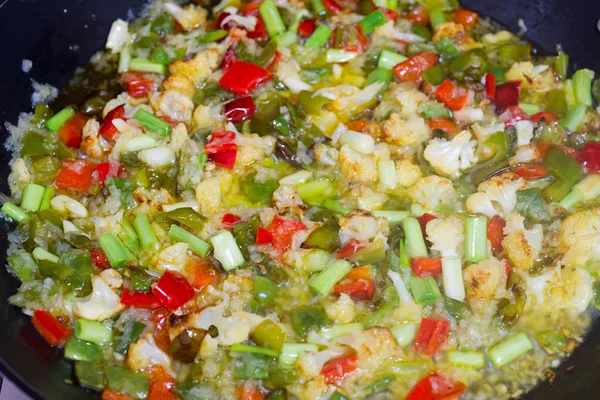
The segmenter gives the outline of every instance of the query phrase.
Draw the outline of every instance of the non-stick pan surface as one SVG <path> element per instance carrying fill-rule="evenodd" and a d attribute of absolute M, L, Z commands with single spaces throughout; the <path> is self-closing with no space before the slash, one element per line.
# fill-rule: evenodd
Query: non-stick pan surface
<path fill-rule="evenodd" d="M 0 123 L 7 121 L 16 123 L 20 111 L 30 110 L 31 79 L 61 87 L 65 85 L 75 69 L 84 64 L 95 51 L 103 47 L 110 25 L 115 18 L 132 16 L 142 8 L 144 1 L 136 0 L 0 0 Z M 546 52 L 552 52 L 559 42 L 577 66 L 591 68 L 600 73 L 600 34 L 596 27 L 600 14 L 600 0 L 464 0 L 463 5 L 496 19 L 513 31 L 519 31 L 518 19 L 523 19 L 527 30 L 525 36 Z M 75 386 L 63 384 L 71 379 L 71 366 L 36 333 L 20 310 L 7 304 L 7 297 L 15 292 L 18 282 L 1 267 L 0 272 L 0 372 L 13 381 L 33 398 L 53 400 L 95 398 L 93 394 Z M 600 399 L 600 323 L 595 323 L 584 344 L 558 369 L 554 386 L 544 382 L 526 397 L 529 399 L 551 400 L 556 399 Z M 7 184 L 9 153 L 0 147 L 0 192 L 8 193 Z M 8 226 L 2 221 L 0 225 L 0 265 L 5 264 L 6 235 Z M 22 59 L 30 59 L 34 66 L 28 75 L 21 70 Z M 0 129 L 2 143 L 8 134 L 2 125 Z"/>

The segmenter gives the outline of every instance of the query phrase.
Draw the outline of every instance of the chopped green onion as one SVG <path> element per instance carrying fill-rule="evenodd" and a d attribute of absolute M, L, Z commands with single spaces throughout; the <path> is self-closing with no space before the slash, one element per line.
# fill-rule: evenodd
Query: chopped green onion
<path fill-rule="evenodd" d="M 537 113 L 541 111 L 541 107 L 539 105 L 533 104 L 524 103 L 520 103 L 519 106 L 523 111 L 529 115 L 532 115 Z"/>
<path fill-rule="evenodd" d="M 331 340 L 337 337 L 349 335 L 356 331 L 362 331 L 365 327 L 360 323 L 348 323 L 344 324 L 336 324 L 332 326 L 327 328 L 323 328 L 319 331 L 319 335 L 323 337 L 328 340 Z"/>
<path fill-rule="evenodd" d="M 428 257 L 427 247 L 426 247 L 422 231 L 419 222 L 416 218 L 410 217 L 409 218 L 405 218 L 402 222 L 403 229 L 405 233 L 406 239 L 406 251 L 409 258 L 420 257 Z"/>
<path fill-rule="evenodd" d="M 112 330 L 102 323 L 97 321 L 82 319 L 78 319 L 75 324 L 74 334 L 77 339 L 101 345 L 110 342 L 112 339 Z"/>
<path fill-rule="evenodd" d="M 293 44 L 296 43 L 298 38 L 296 33 L 295 32 L 287 31 L 277 36 L 273 39 L 279 48 L 280 47 L 288 47 Z"/>
<path fill-rule="evenodd" d="M 340 63 L 347 62 L 351 60 L 357 56 L 357 53 L 351 52 L 347 52 L 343 50 L 333 49 L 329 49 L 326 53 L 326 63 Z"/>
<path fill-rule="evenodd" d="M 399 253 L 400 265 L 401 267 L 409 269 L 410 267 L 410 257 L 409 259 L 407 252 L 406 254 L 406 249 L 405 240 L 401 238 L 399 245 Z"/>
<path fill-rule="evenodd" d="M 463 280 L 461 260 L 458 258 L 442 258 L 443 285 L 446 296 L 459 301 L 464 301 L 466 294 Z"/>
<path fill-rule="evenodd" d="M 417 276 L 412 276 L 410 280 L 410 288 L 414 298 L 418 303 L 426 305 L 434 304 L 441 296 L 438 285 L 433 277 L 422 278 Z"/>
<path fill-rule="evenodd" d="M 233 344 L 230 348 L 230 352 L 237 353 L 261 354 L 271 357 L 278 357 L 280 353 L 279 351 L 263 347 L 255 346 L 251 345 L 237 344 Z"/>
<path fill-rule="evenodd" d="M 561 79 L 565 79 L 567 75 L 568 71 L 569 60 L 569 56 L 563 52 L 559 52 L 555 60 L 554 67 L 555 70 L 557 74 Z"/>
<path fill-rule="evenodd" d="M 70 107 L 66 107 L 49 119 L 45 123 L 46 128 L 52 132 L 56 132 L 68 121 L 75 115 L 75 111 Z"/>
<path fill-rule="evenodd" d="M 451 38 L 447 36 L 443 36 L 440 40 L 434 43 L 435 49 L 446 59 L 450 59 L 460 55 L 461 51 Z"/>
<path fill-rule="evenodd" d="M 332 292 L 334 285 L 340 281 L 349 273 L 353 266 L 347 260 L 336 260 L 335 262 L 311 278 L 308 283 L 309 288 L 315 293 L 322 296 L 327 296 Z"/>
<path fill-rule="evenodd" d="M 98 240 L 100 246 L 107 257 L 111 266 L 114 268 L 122 268 L 126 262 L 136 259 L 129 249 L 112 233 L 104 233 Z"/>
<path fill-rule="evenodd" d="M 59 261 L 59 257 L 55 255 L 40 247 L 36 247 L 32 252 L 32 256 L 38 261 L 48 261 L 52 263 L 56 263 Z"/>
<path fill-rule="evenodd" d="M 413 342 L 416 337 L 420 323 L 412 322 L 397 325 L 391 328 L 391 332 L 400 347 L 405 347 L 409 345 Z"/>
<path fill-rule="evenodd" d="M 157 133 L 162 136 L 168 136 L 171 132 L 172 128 L 168 123 L 155 116 L 149 112 L 144 109 L 140 108 L 135 112 L 134 119 L 138 121 L 144 128 L 152 132 Z"/>
<path fill-rule="evenodd" d="M 174 224 L 169 227 L 168 235 L 172 240 L 189 244 L 190 250 L 204 258 L 209 252 L 211 248 L 209 244 L 186 230 Z"/>
<path fill-rule="evenodd" d="M 154 73 L 166 75 L 167 69 L 165 64 L 153 62 L 147 59 L 137 58 L 132 58 L 129 64 L 129 70 L 140 72 Z"/>
<path fill-rule="evenodd" d="M 569 209 L 579 202 L 585 200 L 587 201 L 600 196 L 600 175 L 594 174 L 588 176 L 574 186 L 571 192 L 559 202 L 560 206 L 566 209 Z"/>
<path fill-rule="evenodd" d="M 163 48 L 159 47 L 155 47 L 152 51 L 150 56 L 150 60 L 157 63 L 164 64 L 169 64 L 170 60 L 169 61 L 169 56 L 165 50 Z"/>
<path fill-rule="evenodd" d="M 485 356 L 482 352 L 478 351 L 468 350 L 451 350 L 447 352 L 448 362 L 451 364 L 468 367 L 474 368 L 478 369 L 484 367 L 485 363 Z"/>
<path fill-rule="evenodd" d="M 135 152 L 156 147 L 158 142 L 150 136 L 144 136 L 140 136 L 132 139 L 128 141 L 125 145 L 125 152 Z"/>
<path fill-rule="evenodd" d="M 561 125 L 571 132 L 576 131 L 581 124 L 585 118 L 587 107 L 583 104 L 577 104 L 572 108 L 571 108 L 565 117 L 561 120 Z"/>
<path fill-rule="evenodd" d="M 351 212 L 341 204 L 338 201 L 331 198 L 327 198 L 323 203 L 322 206 L 325 208 L 333 211 L 344 216 L 345 216 Z"/>
<path fill-rule="evenodd" d="M 131 50 L 130 47 L 126 46 L 120 51 L 119 56 L 118 73 L 122 73 L 126 72 L 129 68 L 130 63 L 132 58 L 131 54 Z"/>
<path fill-rule="evenodd" d="M 139 238 L 135 230 L 135 229 L 127 219 L 121 219 L 120 223 L 122 230 L 118 236 L 123 242 L 130 250 L 136 250 L 140 248 Z"/>
<path fill-rule="evenodd" d="M 387 3 L 387 7 L 384 8 L 387 8 L 393 11 L 398 10 L 399 6 L 399 1 L 397 0 L 388 0 Z"/>
<path fill-rule="evenodd" d="M 309 352 L 318 352 L 319 348 L 317 345 L 308 343 L 285 343 L 281 349 L 281 353 L 279 357 L 279 361 L 284 364 L 293 365 L 295 364 L 300 353 L 304 351 Z"/>
<path fill-rule="evenodd" d="M 325 179 L 316 180 L 297 185 L 298 195 L 304 202 L 310 199 L 328 194 L 332 189 L 332 185 L 330 181 Z"/>
<path fill-rule="evenodd" d="M 434 28 L 443 23 L 446 22 L 446 17 L 444 11 L 440 8 L 435 8 L 437 9 L 433 9 L 430 13 L 430 22 L 432 27 Z"/>
<path fill-rule="evenodd" d="M 43 186 L 33 183 L 28 183 L 23 190 L 23 192 L 21 204 L 21 208 L 30 211 L 39 211 L 41 203 L 44 193 L 45 189 Z"/>
<path fill-rule="evenodd" d="M 115 343 L 115 352 L 125 355 L 126 354 L 131 343 L 135 342 L 142 334 L 146 328 L 145 324 L 141 322 L 133 320 L 130 320 L 125 326 L 125 327 L 121 334 L 116 338 Z"/>
<path fill-rule="evenodd" d="M 506 338 L 488 350 L 487 354 L 494 367 L 499 368 L 517 359 L 529 351 L 533 349 L 533 345 L 527 334 L 521 332 L 512 335 Z"/>
<path fill-rule="evenodd" d="M 548 331 L 537 334 L 536 338 L 539 343 L 542 347 L 547 353 L 552 355 L 562 351 L 566 348 L 568 343 L 566 338 L 562 332 L 558 330 Z"/>
<path fill-rule="evenodd" d="M 467 217 L 465 221 L 466 231 L 464 245 L 465 243 L 465 259 L 467 262 L 476 263 L 487 259 L 488 255 L 487 242 L 487 218 L 484 216 L 476 216 L 472 217 Z"/>
<path fill-rule="evenodd" d="M 362 29 L 362 33 L 366 35 L 370 33 L 380 26 L 386 23 L 387 19 L 383 12 L 379 8 L 368 15 L 362 20 L 359 23 Z"/>
<path fill-rule="evenodd" d="M 428 82 L 434 85 L 438 85 L 442 83 L 446 78 L 447 74 L 443 67 L 439 64 L 436 65 L 428 69 L 423 72 L 423 78 Z"/>
<path fill-rule="evenodd" d="M 286 28 L 284 23 L 278 10 L 273 0 L 265 0 L 258 9 L 263 19 L 267 29 L 269 36 L 273 38 L 282 33 L 285 32 Z"/>
<path fill-rule="evenodd" d="M 65 358 L 76 361 L 97 361 L 102 359 L 102 352 L 100 348 L 95 344 L 84 341 L 78 339 L 71 335 L 67 340 L 64 349 L 64 354 Z"/>
<path fill-rule="evenodd" d="M 393 73 L 394 72 L 390 69 L 377 68 L 371 72 L 368 76 L 366 82 L 366 86 L 369 86 L 374 83 L 383 81 L 384 85 L 381 90 L 385 90 L 387 86 L 392 80 Z"/>
<path fill-rule="evenodd" d="M 376 217 L 382 217 L 387 219 L 388 224 L 396 224 L 402 222 L 406 218 L 410 217 L 410 211 L 393 211 L 377 210 L 372 212 Z"/>
<path fill-rule="evenodd" d="M 228 31 L 226 30 L 211 30 L 197 36 L 197 41 L 200 43 L 206 43 L 215 42 L 220 40 L 224 38 L 228 35 Z"/>
<path fill-rule="evenodd" d="M 326 14 L 326 11 L 323 4 L 323 0 L 311 0 L 311 4 L 315 15 L 322 16 Z"/>
<path fill-rule="evenodd" d="M 592 104 L 592 80 L 594 75 L 593 71 L 586 69 L 582 69 L 575 72 L 572 77 L 573 87 L 575 93 L 575 97 L 578 103 L 590 107 Z"/>
<path fill-rule="evenodd" d="M 418 108 L 418 111 L 421 116 L 425 118 L 441 118 L 439 117 L 448 118 L 452 118 L 452 112 L 447 108 L 443 104 L 436 101 L 427 101 L 420 104 Z"/>
<path fill-rule="evenodd" d="M 377 7 L 388 8 L 387 0 L 373 0 L 373 4 Z"/>
<path fill-rule="evenodd" d="M 308 249 L 303 251 L 301 254 L 302 262 L 305 271 L 312 272 L 316 272 L 321 271 L 329 265 L 331 257 L 330 253 L 324 250 L 320 249 Z"/>
<path fill-rule="evenodd" d="M 158 244 L 158 240 L 151 225 L 150 219 L 147 214 L 139 213 L 133 221 L 133 226 L 135 229 L 141 244 L 143 250 L 155 250 Z"/>
<path fill-rule="evenodd" d="M 319 25 L 307 40 L 304 46 L 306 47 L 319 48 L 325 45 L 330 36 L 332 32 L 330 28 L 325 25 Z"/>
<path fill-rule="evenodd" d="M 219 261 L 220 261 L 223 267 L 226 271 L 230 271 L 242 265 L 245 260 L 235 240 L 230 231 L 221 231 L 210 239 L 214 249 L 214 257 Z"/>
<path fill-rule="evenodd" d="M 375 326 L 379 321 L 382 318 L 398 306 L 398 302 L 397 299 L 393 299 L 384 303 L 376 310 L 365 315 L 362 321 L 363 325 L 368 328 Z"/>
<path fill-rule="evenodd" d="M 395 164 L 393 160 L 380 160 L 377 165 L 378 166 L 379 180 L 380 183 L 383 188 L 391 189 L 395 188 L 396 184 L 396 169 Z"/>
<path fill-rule="evenodd" d="M 5 202 L 0 210 L 9 217 L 15 221 L 20 222 L 29 219 L 29 215 L 21 208 L 10 202 Z"/>
<path fill-rule="evenodd" d="M 39 209 L 41 210 L 45 210 L 50 208 L 50 202 L 52 198 L 53 198 L 55 194 L 55 190 L 53 186 L 47 186 L 44 191 L 40 205 Z"/>

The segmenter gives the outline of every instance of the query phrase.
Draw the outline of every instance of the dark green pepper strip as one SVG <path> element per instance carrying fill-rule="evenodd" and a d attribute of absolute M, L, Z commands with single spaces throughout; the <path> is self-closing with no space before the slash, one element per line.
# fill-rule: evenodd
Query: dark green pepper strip
<path fill-rule="evenodd" d="M 237 379 L 267 379 L 269 375 L 268 364 L 269 366 L 268 357 L 260 354 L 242 353 L 242 356 L 235 361 L 234 372 L 234 377 Z"/>
<path fill-rule="evenodd" d="M 274 282 L 267 278 L 262 276 L 255 276 L 254 281 L 253 291 L 254 295 L 257 299 L 263 303 L 268 304 L 273 304 L 277 296 L 279 288 Z"/>
<path fill-rule="evenodd" d="M 129 347 L 131 343 L 135 342 L 142 334 L 146 327 L 145 323 L 134 321 L 127 324 L 123 333 L 117 338 L 115 347 L 115 351 L 121 354 L 126 354 Z"/>
<path fill-rule="evenodd" d="M 333 251 L 339 247 L 339 225 L 335 219 L 331 218 L 327 222 L 317 229 L 312 232 L 303 244 L 304 247 L 309 248 L 317 248 L 328 251 Z"/>
<path fill-rule="evenodd" d="M 83 341 L 78 339 L 74 336 L 70 336 L 67 340 L 65 345 L 64 352 L 65 358 L 72 360 L 79 361 L 98 361 L 102 359 L 103 355 L 101 350 L 96 344 Z"/>
<path fill-rule="evenodd" d="M 517 209 L 527 218 L 534 222 L 548 222 L 552 217 L 546 205 L 543 200 L 541 190 L 538 188 L 530 188 L 518 191 L 517 192 Z"/>
<path fill-rule="evenodd" d="M 486 146 L 494 150 L 494 155 L 492 158 L 478 166 L 468 174 L 467 179 L 470 183 L 476 185 L 485 180 L 509 168 L 509 164 L 506 160 L 510 145 L 510 138 L 508 134 L 504 132 L 496 132 L 487 139 L 485 143 Z"/>
<path fill-rule="evenodd" d="M 553 202 L 557 202 L 563 199 L 570 191 L 572 187 L 571 183 L 565 179 L 559 178 L 554 182 L 545 188 L 544 187 L 543 193 L 545 197 L 549 200 Z"/>
<path fill-rule="evenodd" d="M 136 399 L 145 399 L 149 390 L 149 382 L 147 377 L 140 373 L 136 373 L 126 368 L 112 367 L 106 367 L 104 370 L 108 388 L 116 391 L 120 393 L 126 394 Z"/>
<path fill-rule="evenodd" d="M 376 310 L 366 315 L 362 321 L 363 325 L 368 328 L 374 326 L 382 318 L 392 310 L 398 306 L 398 299 L 393 299 L 388 301 L 382 305 Z"/>
<path fill-rule="evenodd" d="M 548 354 L 554 354 L 563 351 L 567 346 L 567 340 L 563 333 L 557 330 L 553 331 L 541 332 L 536 337 L 537 341 Z"/>
<path fill-rule="evenodd" d="M 295 309 L 291 313 L 291 321 L 293 330 L 300 336 L 305 336 L 308 332 L 312 330 L 328 326 L 332 323 L 322 308 L 319 308 L 315 306 L 306 306 Z"/>
<path fill-rule="evenodd" d="M 309 91 L 301 91 L 298 95 L 296 105 L 306 114 L 319 115 L 321 111 L 324 107 L 333 101 L 323 96 L 318 95 L 314 96 L 314 93 Z"/>
<path fill-rule="evenodd" d="M 544 167 L 548 172 L 553 174 L 560 178 L 564 179 L 572 185 L 578 182 L 583 177 L 584 173 L 583 168 L 576 159 L 568 155 L 559 147 L 551 147 L 544 158 Z"/>
<path fill-rule="evenodd" d="M 79 384 L 83 387 L 101 391 L 104 387 L 104 374 L 103 365 L 99 362 L 75 361 L 74 367 L 75 375 Z"/>
<path fill-rule="evenodd" d="M 179 208 L 165 213 L 166 216 L 183 225 L 194 230 L 198 231 L 202 231 L 206 223 L 207 219 L 191 208 Z"/>

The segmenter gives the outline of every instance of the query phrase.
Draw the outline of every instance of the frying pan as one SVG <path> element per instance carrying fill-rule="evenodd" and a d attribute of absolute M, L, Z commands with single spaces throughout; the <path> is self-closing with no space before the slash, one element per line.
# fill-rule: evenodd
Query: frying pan
<path fill-rule="evenodd" d="M 0 0 L 0 122 L 8 121 L 16 123 L 19 112 L 31 110 L 31 79 L 51 84 L 59 88 L 64 87 L 74 70 L 85 63 L 95 51 L 102 48 L 112 21 L 135 15 L 144 6 L 145 0 Z M 477 11 L 498 21 L 512 31 L 519 31 L 518 19 L 523 19 L 527 28 L 526 36 L 541 52 L 553 53 L 557 43 L 561 43 L 576 68 L 589 67 L 600 73 L 600 34 L 597 29 L 597 23 L 600 18 L 600 1 L 594 0 L 464 0 L 463 6 Z M 76 386 L 63 384 L 72 379 L 71 366 L 32 329 L 28 318 L 18 309 L 7 304 L 7 298 L 16 291 L 19 282 L 0 267 L 0 372 L 34 399 L 90 399 L 98 396 Z M 526 399 L 600 399 L 600 323 L 596 321 L 583 344 L 556 371 L 557 377 L 553 385 L 544 382 L 527 395 Z M 0 192 L 8 193 L 7 177 L 10 154 L 2 147 L 0 151 Z M 8 226 L 3 220 L 0 224 L 0 266 L 5 264 Z M 23 59 L 30 59 L 34 66 L 28 75 L 21 70 L 21 63 Z M 8 134 L 2 124 L 0 128 L 2 143 Z"/>

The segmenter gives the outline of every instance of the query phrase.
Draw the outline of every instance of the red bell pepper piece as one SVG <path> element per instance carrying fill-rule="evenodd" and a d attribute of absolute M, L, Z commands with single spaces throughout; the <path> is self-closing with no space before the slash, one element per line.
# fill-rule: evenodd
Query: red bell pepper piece
<path fill-rule="evenodd" d="M 258 15 L 256 15 L 257 21 L 254 30 L 250 31 L 248 31 L 247 36 L 248 38 L 253 39 L 258 39 L 258 40 L 267 38 L 268 36 L 268 32 L 262 16 Z"/>
<path fill-rule="evenodd" d="M 36 310 L 31 320 L 31 322 L 40 335 L 52 346 L 62 346 L 67 338 L 73 331 L 56 319 L 53 315 L 46 311 L 42 310 Z"/>
<path fill-rule="evenodd" d="M 323 5 L 325 9 L 328 13 L 336 15 L 340 13 L 343 10 L 341 6 L 334 0 L 323 0 Z"/>
<path fill-rule="evenodd" d="M 105 389 L 102 393 L 101 398 L 101 400 L 132 400 L 134 399 L 130 396 L 123 394 L 121 394 L 115 391 L 109 389 Z"/>
<path fill-rule="evenodd" d="M 256 384 L 256 383 L 250 381 L 246 381 L 242 386 L 238 388 L 237 397 L 238 400 L 265 400 L 264 394 L 260 392 L 260 390 Z"/>
<path fill-rule="evenodd" d="M 502 241 L 504 238 L 504 228 L 506 224 L 506 221 L 498 215 L 496 215 L 491 219 L 489 221 L 487 227 L 487 237 L 491 244 L 493 253 L 498 255 L 502 250 Z"/>
<path fill-rule="evenodd" d="M 429 222 L 437 218 L 435 215 L 429 213 L 425 213 L 416 219 L 418 220 L 418 221 L 422 231 L 424 235 L 424 238 L 426 235 L 426 227 Z"/>
<path fill-rule="evenodd" d="M 542 164 L 525 164 L 512 168 L 512 172 L 527 180 L 540 178 L 548 176 L 547 172 Z"/>
<path fill-rule="evenodd" d="M 325 376 L 325 380 L 327 384 L 332 384 L 344 378 L 352 373 L 357 369 L 358 363 L 358 359 L 356 354 L 350 354 L 348 355 L 343 355 L 339 357 L 333 359 L 326 362 L 322 368 L 320 374 Z"/>
<path fill-rule="evenodd" d="M 229 169 L 233 169 L 236 159 L 237 154 L 237 150 L 232 150 L 223 152 L 209 155 L 209 159 L 217 165 Z"/>
<path fill-rule="evenodd" d="M 468 93 L 464 89 L 460 88 L 455 85 L 448 79 L 440 84 L 436 90 L 435 94 L 437 99 L 444 104 L 451 110 L 458 110 L 464 107 L 467 101 Z"/>
<path fill-rule="evenodd" d="M 60 139 L 63 143 L 69 147 L 75 148 L 79 148 L 81 143 L 82 133 L 83 129 L 87 122 L 89 118 L 81 113 L 77 113 L 63 125 L 60 129 L 58 134 Z"/>
<path fill-rule="evenodd" d="M 507 110 L 510 106 L 518 106 L 521 87 L 521 82 L 517 81 L 510 81 L 512 82 L 507 82 L 500 85 L 496 86 L 495 100 L 496 104 L 496 112 L 500 114 Z"/>
<path fill-rule="evenodd" d="M 139 98 L 146 97 L 150 93 L 154 91 L 155 86 L 155 82 L 151 79 L 147 79 L 143 74 L 134 72 L 126 72 L 122 77 L 122 81 L 126 84 L 129 95 L 135 98 Z"/>
<path fill-rule="evenodd" d="M 502 114 L 500 119 L 504 122 L 506 128 L 512 127 L 516 125 L 520 121 L 529 119 L 529 115 L 524 112 L 519 106 L 509 106 L 503 114 Z"/>
<path fill-rule="evenodd" d="M 154 294 L 128 290 L 130 289 L 124 289 L 121 298 L 120 303 L 128 307 L 132 307 L 144 309 L 157 309 L 162 307 L 162 304 Z"/>
<path fill-rule="evenodd" d="M 442 319 L 422 318 L 414 345 L 414 350 L 431 357 L 435 352 L 446 340 L 448 336 L 449 324 L 447 320 Z"/>
<path fill-rule="evenodd" d="M 411 82 L 420 83 L 422 79 L 422 73 L 426 70 L 436 65 L 439 59 L 439 55 L 431 52 L 422 52 L 401 63 L 397 64 L 394 68 L 394 73 L 399 80 L 405 82 Z"/>
<path fill-rule="evenodd" d="M 452 137 L 456 134 L 460 132 L 460 128 L 454 120 L 447 118 L 437 118 L 433 119 L 428 119 L 427 122 L 429 126 L 432 130 L 438 129 L 444 131 L 448 136 Z"/>
<path fill-rule="evenodd" d="M 152 382 L 149 390 L 147 400 L 177 400 L 178 397 L 175 394 L 171 389 L 174 385 L 174 383 L 161 381 L 162 382 Z"/>
<path fill-rule="evenodd" d="M 193 287 L 197 290 L 201 290 L 210 285 L 215 285 L 219 280 L 219 276 L 217 272 L 208 261 L 204 260 L 195 260 L 188 264 L 186 268 L 188 272 L 188 276 L 192 276 L 191 282 Z"/>
<path fill-rule="evenodd" d="M 188 281 L 180 274 L 176 272 L 168 270 L 162 276 L 152 290 L 155 296 L 170 310 L 175 311 L 185 304 L 194 297 L 195 291 Z"/>
<path fill-rule="evenodd" d="M 600 174 L 600 143 L 596 142 L 587 142 L 577 157 L 578 161 L 589 170 L 597 174 Z"/>
<path fill-rule="evenodd" d="M 375 291 L 375 285 L 372 278 L 370 269 L 367 267 L 358 267 L 349 272 L 344 279 L 334 286 L 333 293 L 334 295 L 339 296 L 342 292 L 357 300 L 368 300 L 372 299 Z"/>
<path fill-rule="evenodd" d="M 484 83 L 486 91 L 485 90 L 486 96 L 487 98 L 494 99 L 496 95 L 496 83 L 497 79 L 495 75 L 495 74 L 490 73 L 486 73 L 484 76 Z"/>
<path fill-rule="evenodd" d="M 233 150 L 237 150 L 236 138 L 236 134 L 234 132 L 217 129 L 211 135 L 207 143 L 204 148 L 205 153 L 208 154 L 222 153 L 223 152 Z"/>
<path fill-rule="evenodd" d="M 249 94 L 252 90 L 260 84 L 265 82 L 271 79 L 272 75 L 269 71 L 255 64 L 249 63 L 244 61 L 236 60 L 226 71 L 219 82 L 222 87 L 235 93 L 242 96 Z"/>
<path fill-rule="evenodd" d="M 273 242 L 273 234 L 268 230 L 260 226 L 257 228 L 256 239 L 256 243 L 257 245 L 261 245 L 271 243 Z"/>
<path fill-rule="evenodd" d="M 103 270 L 110 268 L 110 264 L 108 259 L 102 249 L 98 248 L 95 248 L 91 250 L 91 258 L 93 265 L 97 267 L 98 269 Z"/>
<path fill-rule="evenodd" d="M 124 119 L 125 109 L 125 105 L 123 104 L 116 107 L 109 112 L 104 119 L 99 129 L 99 133 L 108 140 L 112 140 L 119 133 L 117 129 L 114 125 L 112 121 L 116 119 Z"/>
<path fill-rule="evenodd" d="M 424 7 L 420 5 L 405 13 L 404 12 L 403 18 L 411 22 L 415 23 L 419 23 L 424 25 L 428 25 L 430 21 L 429 14 Z"/>
<path fill-rule="evenodd" d="M 399 16 L 399 12 L 382 7 L 377 7 L 377 9 L 381 10 L 387 19 L 391 21 L 396 22 Z"/>
<path fill-rule="evenodd" d="M 244 121 L 248 119 L 253 116 L 256 112 L 256 106 L 251 96 L 245 96 L 240 98 L 232 100 L 224 105 L 224 112 L 226 120 L 234 123 L 239 123 Z"/>
<path fill-rule="evenodd" d="M 316 19 L 309 19 L 301 22 L 298 28 L 298 32 L 300 36 L 306 38 L 310 36 L 314 31 L 316 27 Z"/>
<path fill-rule="evenodd" d="M 226 228 L 230 228 L 242 221 L 241 220 L 241 217 L 231 214 L 228 213 L 223 215 L 221 222 Z"/>
<path fill-rule="evenodd" d="M 105 180 L 109 178 L 118 177 L 120 173 L 120 167 L 118 163 L 114 162 L 105 162 L 97 165 L 97 170 L 100 184 L 101 188 L 105 186 Z"/>
<path fill-rule="evenodd" d="M 456 381 L 437 372 L 433 372 L 416 384 L 407 396 L 406 400 L 455 400 L 459 399 L 462 393 L 466 390 L 466 386 L 461 381 Z"/>
<path fill-rule="evenodd" d="M 70 159 L 64 161 L 55 179 L 55 184 L 57 188 L 77 191 L 82 192 L 87 192 L 92 185 L 92 173 L 96 170 L 96 166 L 92 164 L 89 164 L 83 160 L 79 159 L 74 160 Z"/>
<path fill-rule="evenodd" d="M 453 21 L 466 27 L 471 28 L 474 26 L 477 21 L 478 17 L 478 13 L 462 8 L 456 10 L 454 16 Z"/>
<path fill-rule="evenodd" d="M 437 258 L 415 257 L 410 260 L 412 272 L 416 275 L 422 277 L 438 276 L 442 275 L 442 262 L 441 258 Z"/>
<path fill-rule="evenodd" d="M 366 247 L 367 243 L 362 242 L 355 239 L 351 239 L 344 247 L 339 250 L 336 256 L 336 258 L 341 259 L 346 258 L 352 255 L 358 251 L 359 250 Z"/>
<path fill-rule="evenodd" d="M 546 111 L 541 111 L 531 116 L 531 119 L 534 123 L 539 124 L 542 119 L 549 123 L 557 122 L 559 120 L 558 116 L 553 113 Z"/>
<path fill-rule="evenodd" d="M 293 235 L 297 232 L 306 229 L 306 225 L 299 221 L 292 219 L 285 219 L 276 215 L 269 227 L 269 231 L 273 234 L 273 248 L 283 253 L 291 246 Z"/>

